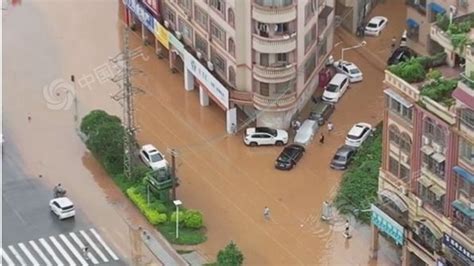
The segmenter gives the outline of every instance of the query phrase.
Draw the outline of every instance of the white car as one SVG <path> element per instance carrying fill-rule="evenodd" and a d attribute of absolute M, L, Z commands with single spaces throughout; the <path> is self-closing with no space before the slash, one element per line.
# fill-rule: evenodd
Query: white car
<path fill-rule="evenodd" d="M 388 22 L 388 20 L 386 17 L 380 16 L 376 16 L 371 19 L 370 20 L 366 26 L 364 31 L 365 35 L 379 36 L 381 32 L 386 26 Z"/>
<path fill-rule="evenodd" d="M 341 60 L 334 62 L 334 65 L 338 73 L 340 73 L 344 74 L 348 76 L 351 83 L 363 81 L 363 74 L 358 67 L 354 63 L 346 61 L 339 61 Z"/>
<path fill-rule="evenodd" d="M 145 144 L 147 145 L 143 145 L 140 151 L 140 157 L 143 162 L 148 166 L 154 170 L 158 170 L 159 169 L 168 167 L 168 163 L 165 158 L 165 156 L 152 145 L 150 144 Z"/>
<path fill-rule="evenodd" d="M 322 100 L 326 102 L 335 103 L 337 103 L 347 89 L 349 85 L 349 77 L 343 74 L 337 73 L 326 86 L 322 96 Z"/>
<path fill-rule="evenodd" d="M 372 131 L 372 127 L 370 124 L 361 122 L 356 124 L 351 128 L 346 137 L 345 142 L 346 145 L 354 147 L 360 147 L 365 140 L 371 135 Z"/>
<path fill-rule="evenodd" d="M 74 205 L 70 199 L 66 197 L 58 197 L 60 198 L 55 198 L 51 200 L 50 199 L 49 206 L 51 211 L 58 216 L 59 219 L 61 220 L 75 216 L 75 212 Z"/>
<path fill-rule="evenodd" d="M 244 143 L 250 146 L 271 145 L 275 145 L 280 146 L 284 145 L 288 143 L 288 134 L 285 130 L 268 128 L 269 127 L 257 127 L 255 128 L 247 128 L 245 132 L 244 139 Z"/>

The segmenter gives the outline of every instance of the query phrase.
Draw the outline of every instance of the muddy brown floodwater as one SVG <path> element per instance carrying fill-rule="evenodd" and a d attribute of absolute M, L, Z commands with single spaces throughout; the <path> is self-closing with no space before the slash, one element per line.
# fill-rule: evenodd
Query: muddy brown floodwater
<path fill-rule="evenodd" d="M 404 1 L 387 1 L 375 9 L 371 14 L 387 16 L 391 21 L 381 37 L 366 39 L 368 43 L 364 49 L 345 52 L 345 59 L 356 63 L 364 73 L 365 79 L 362 83 L 354 84 L 337 105 L 336 111 L 331 119 L 336 131 L 328 135 L 324 144 L 313 143 L 295 169 L 288 172 L 276 171 L 272 165 L 281 149 L 272 147 L 249 149 L 242 144 L 241 133 L 231 137 L 224 132 L 225 114 L 215 103 L 207 107 L 200 107 L 197 91 L 185 92 L 182 75 L 170 73 L 167 60 L 158 60 L 150 47 L 143 48 L 149 59 L 137 58 L 133 65 L 147 72 L 133 81 L 146 92 L 136 97 L 136 115 L 140 130 L 138 135 L 140 143 L 152 143 L 165 153 L 169 147 L 179 150 L 178 174 L 181 179 L 178 195 L 186 207 L 202 210 L 208 230 L 208 241 L 197 248 L 212 260 L 220 249 L 233 239 L 243 251 L 246 263 L 254 265 L 288 265 L 301 264 L 324 265 L 398 265 L 400 255 L 386 242 L 382 240 L 378 260 L 369 260 L 369 227 L 353 223 L 353 238 L 347 242 L 342 235 L 345 218 L 339 217 L 329 225 L 320 221 L 322 202 L 334 196 L 342 174 L 328 168 L 329 162 L 336 148 L 343 143 L 346 132 L 354 123 L 364 121 L 374 125 L 382 119 L 383 97 L 383 68 L 388 55 L 392 36 L 400 36 L 403 27 Z M 128 238 L 123 233 L 126 229 L 126 222 L 117 222 L 120 211 L 112 207 L 117 191 L 84 148 L 75 132 L 73 103 L 59 89 L 51 94 L 43 87 L 69 79 L 72 73 L 78 78 L 93 74 L 119 52 L 121 36 L 118 20 L 118 1 L 25 1 L 21 6 L 11 7 L 3 13 L 4 37 L 4 124 L 6 137 L 17 144 L 31 174 L 42 173 L 50 184 L 60 181 L 66 185 L 81 205 L 87 206 L 86 212 L 90 219 L 109 230 L 124 254 L 129 251 Z M 113 82 L 95 79 L 88 88 L 76 88 L 79 116 L 98 108 L 120 116 L 120 106 L 109 97 L 118 90 Z M 337 60 L 342 47 L 354 46 L 359 40 L 339 30 L 335 42 L 344 41 L 333 51 Z M 265 222 L 262 215 L 264 205 L 271 208 L 271 221 Z M 141 42 L 135 33 L 131 38 L 132 47 L 140 47 Z M 26 118 L 30 113 L 33 121 L 29 124 Z"/>

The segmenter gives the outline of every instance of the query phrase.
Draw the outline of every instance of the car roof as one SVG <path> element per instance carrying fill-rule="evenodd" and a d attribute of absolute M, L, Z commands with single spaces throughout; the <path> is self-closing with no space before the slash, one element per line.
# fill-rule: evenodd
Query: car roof
<path fill-rule="evenodd" d="M 357 123 L 351 128 L 348 134 L 349 135 L 355 136 L 359 136 L 363 133 L 361 132 L 368 126 L 364 123 Z"/>
<path fill-rule="evenodd" d="M 340 147 L 339 147 L 336 152 L 337 155 L 347 155 L 350 151 L 354 151 L 356 149 L 350 146 L 344 145 Z"/>
<path fill-rule="evenodd" d="M 158 152 L 157 148 L 150 144 L 146 144 L 148 145 L 145 145 L 141 148 L 148 153 L 159 153 L 159 150 Z"/>
<path fill-rule="evenodd" d="M 55 198 L 54 201 L 58 203 L 61 207 L 65 207 L 73 205 L 72 201 L 69 198 L 65 197 L 58 197 L 60 198 Z"/>
<path fill-rule="evenodd" d="M 372 18 L 371 18 L 369 22 L 370 24 L 370 22 L 374 23 L 378 23 L 382 20 L 386 20 L 388 19 L 382 16 L 376 16 Z"/>
<path fill-rule="evenodd" d="M 343 74 L 339 73 L 336 73 L 330 81 L 329 84 L 334 83 L 339 83 L 343 81 L 341 80 L 347 79 L 347 76 Z"/>
<path fill-rule="evenodd" d="M 286 146 L 284 150 L 303 150 L 304 152 L 305 148 L 301 145 L 295 144 L 291 144 L 287 146 Z"/>

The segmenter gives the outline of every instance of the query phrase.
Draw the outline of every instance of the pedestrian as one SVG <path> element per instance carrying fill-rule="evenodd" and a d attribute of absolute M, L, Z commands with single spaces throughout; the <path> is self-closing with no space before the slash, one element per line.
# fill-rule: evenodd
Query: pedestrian
<path fill-rule="evenodd" d="M 346 220 L 345 226 L 345 230 L 344 234 L 346 237 L 346 238 L 350 237 L 350 231 L 349 231 L 350 229 L 349 220 Z"/>
<path fill-rule="evenodd" d="M 391 43 L 392 52 L 395 48 L 397 40 L 395 36 L 392 38 L 392 45 Z"/>
<path fill-rule="evenodd" d="M 234 134 L 236 133 L 236 127 L 235 123 L 232 123 L 231 126 L 231 133 Z"/>
<path fill-rule="evenodd" d="M 329 133 L 333 130 L 334 126 L 332 122 L 330 120 L 327 125 L 328 133 Z"/>
<path fill-rule="evenodd" d="M 301 124 L 298 120 L 293 120 L 291 124 L 292 124 L 292 128 L 295 132 L 300 128 Z"/>
<path fill-rule="evenodd" d="M 89 261 L 89 255 L 88 246 L 84 246 L 83 249 L 83 255 L 87 261 L 88 259 Z"/>
<path fill-rule="evenodd" d="M 29 115 L 27 116 L 28 122 L 31 122 L 31 115 Z"/>
<path fill-rule="evenodd" d="M 324 140 L 325 136 L 324 137 L 323 133 L 321 133 L 320 140 L 319 139 L 320 144 L 324 144 Z"/>
<path fill-rule="evenodd" d="M 264 219 L 268 221 L 269 219 L 270 221 L 270 210 L 266 205 L 264 208 L 264 214 L 263 212 L 264 216 Z"/>

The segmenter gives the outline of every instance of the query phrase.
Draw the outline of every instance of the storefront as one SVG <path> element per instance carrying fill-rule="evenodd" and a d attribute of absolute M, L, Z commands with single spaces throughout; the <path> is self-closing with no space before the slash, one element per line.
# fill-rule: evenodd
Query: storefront
<path fill-rule="evenodd" d="M 443 239 L 443 251 L 446 257 L 445 265 L 458 265 L 463 266 L 474 265 L 474 251 L 470 250 L 464 245 L 453 237 L 445 233 L 444 232 Z"/>

